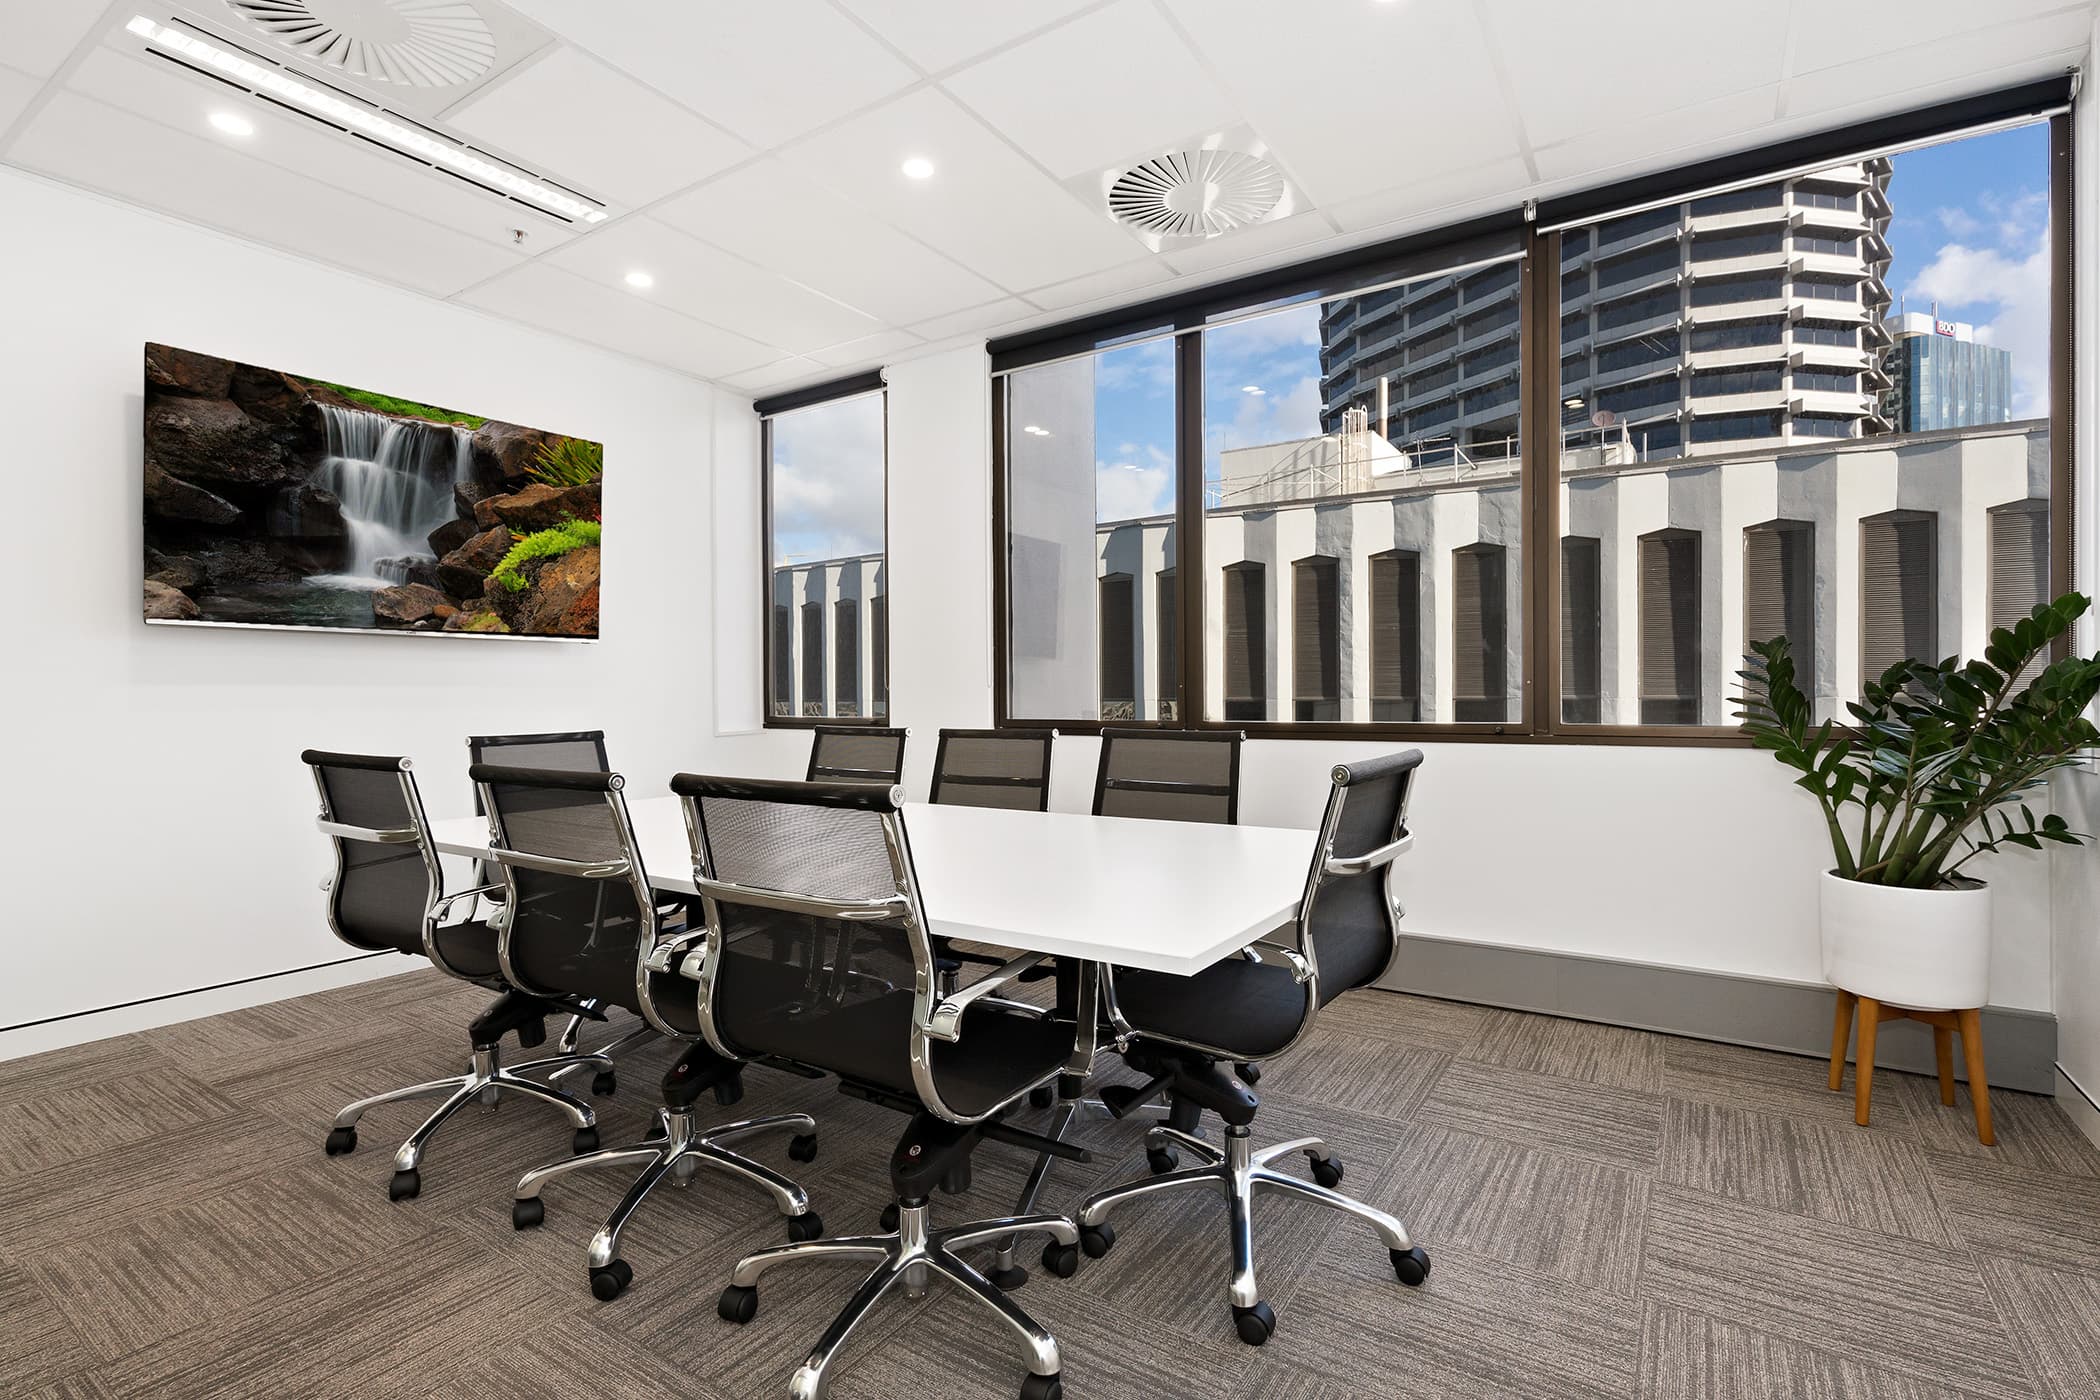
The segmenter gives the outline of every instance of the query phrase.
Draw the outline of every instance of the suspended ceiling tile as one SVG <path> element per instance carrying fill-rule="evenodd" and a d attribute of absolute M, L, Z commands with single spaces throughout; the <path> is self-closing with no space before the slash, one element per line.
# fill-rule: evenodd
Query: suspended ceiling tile
<path fill-rule="evenodd" d="M 796 145 L 782 157 L 797 170 L 844 193 L 865 208 L 1003 287 L 1039 285 L 1127 263 L 1140 245 L 994 136 L 943 92 L 921 88 Z M 916 155 L 935 163 L 933 178 L 915 181 L 901 175 L 901 162 Z"/>
<path fill-rule="evenodd" d="M 28 106 L 43 85 L 39 79 L 7 67 L 0 65 L 0 133 L 4 131 Z"/>
<path fill-rule="evenodd" d="M 603 0 L 509 0 L 530 17 L 688 107 L 715 120 L 757 146 L 770 148 L 911 85 L 918 76 L 845 14 L 820 0 L 679 0 L 640 7 L 607 5 Z"/>
<path fill-rule="evenodd" d="M 943 85 L 1061 179 L 1126 164 L 1240 122 L 1231 101 L 1149 0 L 1120 0 L 1114 5 L 1080 17 L 950 76 Z"/>
<path fill-rule="evenodd" d="M 645 216 L 632 216 L 602 228 L 550 254 L 548 261 L 624 295 L 649 300 L 776 349 L 773 359 L 783 353 L 800 354 L 871 334 L 883 328 L 874 318 L 758 268 Z M 633 271 L 647 272 L 655 283 L 645 290 L 630 290 L 624 280 Z"/>
<path fill-rule="evenodd" d="M 113 16 L 107 0 L 0 0 L 0 34 L 3 38 L 8 66 L 42 79 L 52 76 L 82 40 L 103 26 L 107 15 L 109 30 L 119 30 L 131 12 Z"/>
<path fill-rule="evenodd" d="M 854 370 L 880 366 L 890 358 L 918 347 L 924 343 L 919 336 L 905 331 L 887 331 L 875 335 L 814 351 L 808 357 L 831 369 Z"/>
<path fill-rule="evenodd" d="M 1250 259 L 1265 258 L 1284 250 L 1304 247 L 1333 237 L 1333 227 L 1320 212 L 1307 212 L 1238 230 L 1198 244 L 1167 249 L 1165 259 L 1178 273 L 1209 273 Z"/>
<path fill-rule="evenodd" d="M 822 378 L 827 372 L 825 367 L 814 360 L 803 357 L 789 357 L 721 381 L 725 386 L 741 393 L 753 395 Z"/>
<path fill-rule="evenodd" d="M 1100 272 L 1025 291 L 1028 300 L 1045 310 L 1060 310 L 1154 287 L 1173 279 L 1176 271 L 1157 255 L 1148 254 L 1140 259 Z"/>
<path fill-rule="evenodd" d="M 985 305 L 915 324 L 910 329 L 928 342 L 942 341 L 965 335 L 988 335 L 1000 328 L 1041 314 L 1040 309 L 1017 298 L 1004 298 Z"/>
<path fill-rule="evenodd" d="M 236 152 L 217 141 L 184 133 L 75 94 L 61 92 L 35 116 L 8 155 L 12 162 L 216 228 L 438 296 L 446 296 L 518 263 L 516 254 Z"/>
<path fill-rule="evenodd" d="M 1808 71 L 1798 71 L 1788 84 L 1786 114 L 1789 118 L 1850 111 L 1868 106 L 1894 112 L 1987 91 L 2013 82 L 2056 74 L 2084 57 L 2091 31 L 2091 13 L 2083 8 L 2017 23 L 1995 24 L 1989 28 L 1907 47 L 1889 57 Z"/>
<path fill-rule="evenodd" d="M 647 204 L 730 166 L 751 153 L 744 143 L 573 48 L 557 46 L 449 112 L 445 124 L 562 182 L 628 208 Z"/>
<path fill-rule="evenodd" d="M 704 378 L 726 378 L 781 358 L 776 350 L 716 327 L 704 325 L 659 304 L 610 288 L 542 262 L 527 264 L 470 291 L 457 300 L 548 330 L 623 352 Z"/>
<path fill-rule="evenodd" d="M 1616 172 L 1658 168 L 1760 143 L 1760 129 L 1772 122 L 1779 91 L 1776 84 L 1720 96 L 1677 110 L 1601 129 L 1535 148 L 1535 158 L 1541 180 L 1595 183 L 1601 178 L 1617 178 Z"/>
<path fill-rule="evenodd" d="M 1521 159 L 1510 157 L 1396 189 L 1341 203 L 1327 211 L 1347 234 L 1428 227 L 1457 220 L 1452 211 L 1483 204 L 1504 209 L 1520 205 L 1528 185 L 1528 172 Z"/>
<path fill-rule="evenodd" d="M 651 216 L 894 324 L 906 324 L 996 298 L 1001 289 L 778 161 L 767 157 L 726 174 L 651 210 Z"/>
<path fill-rule="evenodd" d="M 1799 74 L 1902 53 L 1913 47 L 1978 31 L 1986 31 L 2044 17 L 2077 20 L 2083 28 L 2092 21 L 2092 7 L 2087 4 L 2067 4 L 2065 0 L 1990 0 L 1982 5 L 1975 0 L 1895 0 L 1882 15 L 1855 13 L 1856 22 L 1830 23 L 1827 10 L 1813 0 L 1795 0 L 1795 23 L 1799 34 L 1792 69 Z"/>
<path fill-rule="evenodd" d="M 841 4 L 918 65 L 930 71 L 943 70 L 1058 21 L 1086 7 L 1093 0 L 840 0 Z"/>

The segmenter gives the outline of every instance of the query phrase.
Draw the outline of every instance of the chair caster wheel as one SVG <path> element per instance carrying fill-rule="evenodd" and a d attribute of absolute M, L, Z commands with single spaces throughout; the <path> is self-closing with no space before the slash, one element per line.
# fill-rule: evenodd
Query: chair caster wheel
<path fill-rule="evenodd" d="M 389 1199 L 393 1201 L 413 1199 L 419 1195 L 421 1183 L 419 1170 L 414 1169 L 395 1172 L 390 1180 L 388 1188 Z"/>
<path fill-rule="evenodd" d="M 1048 1085 L 1042 1085 L 1031 1090 L 1028 1097 L 1031 1108 L 1039 1110 L 1051 1107 L 1055 1100 L 1055 1093 L 1053 1087 Z"/>
<path fill-rule="evenodd" d="M 1272 1308 L 1264 1302 L 1258 1302 L 1250 1307 L 1233 1306 L 1232 1311 L 1238 1336 L 1243 1343 L 1258 1347 L 1263 1345 L 1275 1331 L 1276 1321 Z"/>
<path fill-rule="evenodd" d="M 595 1151 L 600 1147 L 600 1138 L 594 1126 L 577 1130 L 572 1139 L 572 1153 L 579 1155 Z"/>
<path fill-rule="evenodd" d="M 1030 1275 L 1025 1268 L 1016 1265 L 1008 1269 L 992 1269 L 986 1275 L 990 1282 L 1002 1290 L 1009 1292 L 1024 1287 Z"/>
<path fill-rule="evenodd" d="M 615 1071 L 607 1070 L 595 1073 L 591 1085 L 591 1092 L 594 1097 L 611 1097 L 617 1092 L 617 1076 Z"/>
<path fill-rule="evenodd" d="M 1061 1376 L 1054 1374 L 1047 1376 L 1031 1375 L 1025 1380 L 1020 1393 L 1020 1400 L 1062 1400 Z"/>
<path fill-rule="evenodd" d="M 543 1200 L 538 1197 L 514 1199 L 512 1213 L 512 1222 L 515 1229 L 521 1231 L 538 1227 L 545 1221 L 545 1209 Z"/>
<path fill-rule="evenodd" d="M 590 1269 L 590 1288 L 596 1299 L 608 1302 L 618 1298 L 632 1282 L 633 1271 L 626 1261 L 616 1259 L 606 1266 Z"/>
<path fill-rule="evenodd" d="M 824 1225 L 822 1217 L 813 1212 L 791 1217 L 787 1221 L 787 1235 L 791 1242 L 806 1242 L 818 1239 L 824 1234 Z"/>
<path fill-rule="evenodd" d="M 895 1233 L 899 1226 L 899 1207 L 893 1203 L 885 1207 L 880 1217 L 880 1229 L 886 1233 Z"/>
<path fill-rule="evenodd" d="M 1107 1254 L 1117 1240 L 1113 1226 L 1105 1222 L 1095 1226 L 1082 1226 L 1080 1232 L 1080 1246 L 1089 1258 L 1099 1259 Z"/>
<path fill-rule="evenodd" d="M 1406 1251 L 1396 1250 L 1389 1251 L 1396 1276 L 1402 1284 L 1412 1287 L 1418 1286 L 1425 1281 L 1432 1268 L 1430 1257 L 1421 1248 L 1417 1247 Z"/>
<path fill-rule="evenodd" d="M 1146 1157 L 1149 1169 L 1154 1176 L 1163 1175 L 1174 1170 L 1178 1166 L 1179 1160 L 1178 1152 L 1170 1147 L 1155 1146 L 1147 1149 Z"/>
<path fill-rule="evenodd" d="M 1079 1250 L 1077 1246 L 1061 1244 L 1054 1240 L 1045 1246 L 1041 1258 L 1043 1268 L 1060 1279 L 1072 1277 L 1078 1269 Z"/>
<path fill-rule="evenodd" d="M 331 1157 L 349 1154 L 356 1149 L 358 1139 L 356 1127 L 334 1128 L 327 1136 L 324 1146 L 325 1153 Z"/>
<path fill-rule="evenodd" d="M 788 1154 L 793 1161 L 808 1163 L 816 1159 L 818 1151 L 818 1139 L 814 1133 L 794 1135 L 789 1141 Z"/>
<path fill-rule="evenodd" d="M 1251 1063 L 1240 1063 L 1235 1066 L 1235 1073 L 1241 1081 L 1251 1087 L 1258 1084 L 1262 1076 L 1262 1070 L 1259 1064 Z"/>
<path fill-rule="evenodd" d="M 759 1304 L 756 1287 L 737 1286 L 732 1284 L 725 1289 L 719 1298 L 717 1307 L 718 1315 L 724 1320 L 740 1325 L 748 1324 L 755 1316 Z"/>
<path fill-rule="evenodd" d="M 1326 1188 L 1334 1188 L 1344 1179 L 1344 1165 L 1337 1156 L 1330 1154 L 1324 1157 L 1316 1156 L 1310 1157 L 1311 1172 L 1316 1184 Z"/>

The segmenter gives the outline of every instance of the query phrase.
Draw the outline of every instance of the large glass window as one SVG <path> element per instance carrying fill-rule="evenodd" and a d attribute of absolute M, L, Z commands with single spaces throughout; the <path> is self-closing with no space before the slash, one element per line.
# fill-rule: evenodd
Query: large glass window
<path fill-rule="evenodd" d="M 1174 345 L 1160 339 L 1023 369 L 1005 377 L 1004 450 L 1007 501 L 1007 705 L 1012 718 L 1045 721 L 1172 721 L 1179 684 L 1175 578 L 1177 523 Z"/>
<path fill-rule="evenodd" d="M 886 632 L 885 410 L 879 390 L 775 414 L 765 424 L 766 461 L 768 616 L 767 714 L 771 720 L 871 720 L 888 715 Z"/>

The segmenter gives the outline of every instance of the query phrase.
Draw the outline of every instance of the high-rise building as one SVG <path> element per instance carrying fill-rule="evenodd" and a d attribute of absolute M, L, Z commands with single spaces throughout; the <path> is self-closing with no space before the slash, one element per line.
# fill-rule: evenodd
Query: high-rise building
<path fill-rule="evenodd" d="M 1884 414 L 1897 432 L 1919 432 L 2011 421 L 2012 355 L 2005 349 L 1977 341 L 1971 324 L 1939 319 L 1936 314 L 1906 313 L 1889 318 L 1887 325 L 1893 339 L 1884 359 L 1890 385 L 1884 396 Z"/>
<path fill-rule="evenodd" d="M 1874 159 L 1637 213 L 1562 234 L 1562 399 L 1570 445 L 1603 445 L 1611 457 L 1643 460 L 1881 433 L 1886 332 L 1890 161 Z M 1432 279 L 1329 304 L 1322 315 L 1323 428 L 1338 434 L 1351 408 L 1366 413 L 1371 428 L 1420 462 L 1492 456 L 1515 440 L 1517 419 L 1517 269 L 1508 263 L 1463 276 Z"/>

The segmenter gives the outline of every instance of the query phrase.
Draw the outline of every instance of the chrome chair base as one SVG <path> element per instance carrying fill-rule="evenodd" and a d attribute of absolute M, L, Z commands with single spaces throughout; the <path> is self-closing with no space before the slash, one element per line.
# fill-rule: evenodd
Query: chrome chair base
<path fill-rule="evenodd" d="M 1105 1220 L 1115 1207 L 1140 1197 L 1195 1187 L 1215 1188 L 1225 1197 L 1228 1209 L 1231 1258 L 1230 1303 L 1242 1341 L 1262 1345 L 1276 1326 L 1273 1312 L 1260 1298 L 1256 1277 L 1252 1233 L 1253 1201 L 1258 1194 L 1274 1193 L 1334 1209 L 1371 1226 L 1389 1250 L 1397 1278 L 1411 1286 L 1422 1283 L 1431 1263 L 1398 1219 L 1332 1188 L 1278 1171 L 1271 1164 L 1295 1152 L 1304 1152 L 1324 1178 L 1340 1181 L 1340 1166 L 1323 1141 L 1312 1137 L 1293 1139 L 1259 1151 L 1253 1150 L 1248 1127 L 1227 1126 L 1223 1149 L 1194 1135 L 1163 1125 L 1150 1129 L 1147 1145 L 1155 1152 L 1179 1148 L 1195 1154 L 1201 1164 L 1102 1189 L 1088 1198 L 1076 1213 L 1083 1249 L 1091 1258 L 1103 1256 L 1116 1238 Z"/>
<path fill-rule="evenodd" d="M 469 1104 L 478 1102 L 493 1110 L 507 1093 L 552 1104 L 563 1112 L 576 1128 L 574 1149 L 582 1153 L 597 1148 L 595 1111 L 584 1101 L 550 1084 L 525 1076 L 590 1067 L 603 1076 L 612 1072 L 612 1061 L 601 1053 L 564 1053 L 513 1067 L 502 1066 L 497 1045 L 474 1047 L 469 1070 L 465 1074 L 376 1094 L 348 1105 L 336 1117 L 325 1147 L 330 1157 L 354 1151 L 357 1144 L 356 1125 L 368 1110 L 389 1103 L 429 1098 L 444 1099 L 395 1151 L 388 1196 L 396 1201 L 415 1197 L 420 1191 L 420 1162 L 431 1139 L 446 1122 Z"/>
<path fill-rule="evenodd" d="M 974 1222 L 939 1231 L 929 1230 L 927 1202 L 899 1205 L 897 1231 L 884 1234 L 815 1240 L 761 1250 L 740 1260 L 717 1306 L 720 1316 L 735 1323 L 749 1323 L 757 1312 L 757 1284 L 762 1273 L 778 1264 L 800 1262 L 872 1262 L 876 1265 L 791 1379 L 790 1393 L 794 1400 L 820 1400 L 836 1357 L 853 1331 L 888 1292 L 900 1286 L 908 1297 L 924 1296 L 933 1277 L 944 1279 L 984 1305 L 1019 1339 L 1031 1374 L 1021 1394 L 1028 1400 L 1052 1400 L 1060 1394 L 1058 1346 L 1052 1336 L 979 1271 L 953 1251 L 1019 1233 L 1046 1233 L 1053 1238 L 1044 1255 L 1045 1266 L 1064 1277 L 1076 1270 L 1079 1232 L 1071 1217 L 1053 1214 L 1015 1216 Z"/>
<path fill-rule="evenodd" d="M 789 1129 L 796 1134 L 789 1153 L 801 1161 L 815 1159 L 815 1121 L 807 1114 L 776 1115 L 731 1122 L 702 1133 L 690 1111 L 660 1109 L 657 1116 L 664 1136 L 633 1146 L 592 1151 L 528 1171 L 517 1183 L 513 1205 L 513 1225 L 520 1230 L 536 1227 L 545 1219 L 540 1193 L 546 1184 L 569 1173 L 603 1167 L 641 1164 L 642 1171 L 590 1242 L 588 1258 L 592 1291 L 603 1302 L 618 1297 L 633 1279 L 632 1268 L 618 1256 L 621 1233 L 654 1189 L 668 1180 L 675 1187 L 686 1187 L 704 1165 L 751 1183 L 770 1193 L 788 1222 L 790 1240 L 813 1240 L 823 1232 L 822 1218 L 810 1210 L 807 1194 L 797 1183 L 761 1163 L 726 1148 L 723 1144 L 763 1131 Z"/>

